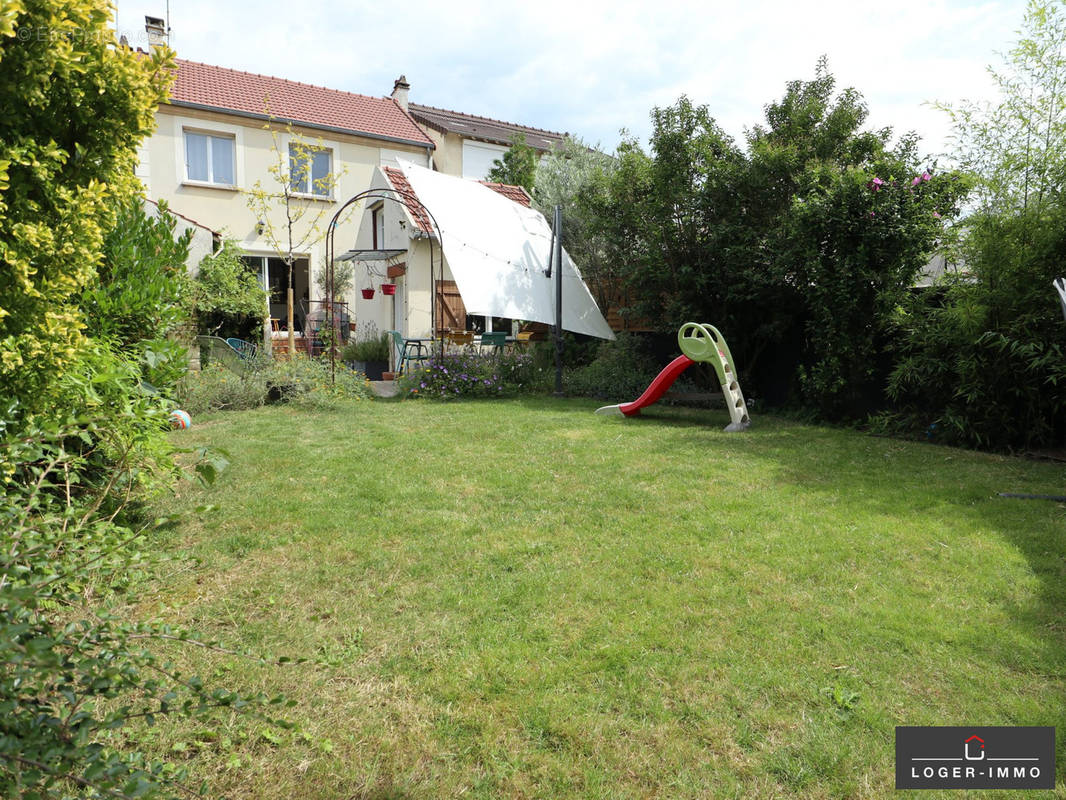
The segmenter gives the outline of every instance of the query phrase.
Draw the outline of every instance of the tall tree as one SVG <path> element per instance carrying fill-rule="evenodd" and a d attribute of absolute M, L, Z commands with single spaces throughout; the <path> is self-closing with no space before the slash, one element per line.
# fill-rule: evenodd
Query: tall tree
<path fill-rule="evenodd" d="M 524 134 L 517 134 L 512 140 L 511 148 L 503 154 L 501 159 L 496 159 L 487 177 L 491 181 L 512 185 L 521 186 L 531 193 L 533 189 L 536 166 L 538 156 L 537 150 L 528 144 Z"/>

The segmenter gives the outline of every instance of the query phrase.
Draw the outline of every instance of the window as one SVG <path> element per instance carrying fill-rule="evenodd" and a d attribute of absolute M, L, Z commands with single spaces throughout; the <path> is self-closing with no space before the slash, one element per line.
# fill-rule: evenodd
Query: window
<path fill-rule="evenodd" d="M 379 204 L 371 210 L 373 239 L 372 244 L 373 249 L 384 249 L 384 223 L 383 204 Z"/>
<path fill-rule="evenodd" d="M 290 183 L 292 190 L 297 193 L 309 194 L 321 197 L 328 197 L 332 196 L 331 165 L 331 150 L 324 148 L 316 148 L 303 145 L 289 144 Z"/>
<path fill-rule="evenodd" d="M 235 140 L 232 136 L 216 135 L 189 131 L 185 131 L 186 176 L 188 180 L 227 186 L 235 186 Z"/>

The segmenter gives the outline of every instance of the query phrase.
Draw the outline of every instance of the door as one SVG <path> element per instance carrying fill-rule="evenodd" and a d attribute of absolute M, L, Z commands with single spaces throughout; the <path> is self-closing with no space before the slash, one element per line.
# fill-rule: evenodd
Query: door
<path fill-rule="evenodd" d="M 437 300 L 436 304 L 437 336 L 443 335 L 444 329 L 461 330 L 467 330 L 466 309 L 455 282 L 451 281 L 437 280 Z"/>

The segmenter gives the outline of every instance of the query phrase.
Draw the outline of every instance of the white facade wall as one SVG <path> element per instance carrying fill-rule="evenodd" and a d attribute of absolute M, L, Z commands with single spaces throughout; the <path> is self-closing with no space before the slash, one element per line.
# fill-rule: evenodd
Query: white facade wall
<path fill-rule="evenodd" d="M 166 200 L 172 210 L 239 241 L 249 255 L 278 256 L 267 235 L 257 232 L 258 215 L 248 207 L 249 192 L 258 180 L 269 191 L 280 188 L 268 169 L 277 161 L 275 138 L 264 122 L 231 114 L 162 105 L 156 112 L 157 129 L 146 143 L 141 170 L 149 199 Z M 428 152 L 425 147 L 380 141 L 355 135 L 320 131 L 310 127 L 293 127 L 306 143 L 331 148 L 333 173 L 338 177 L 332 198 L 304 198 L 296 202 L 309 209 L 295 229 L 294 241 L 302 239 L 316 216 L 321 231 L 298 251 L 298 255 L 309 258 L 312 300 L 319 299 L 315 278 L 324 261 L 326 225 L 343 201 L 370 187 L 375 169 L 383 163 L 393 164 L 398 155 L 421 165 L 428 165 Z M 235 185 L 226 187 L 208 185 L 188 178 L 185 160 L 185 131 L 233 137 L 235 153 Z M 335 248 L 339 255 L 353 246 L 361 222 L 358 210 L 341 221 L 336 233 Z M 284 247 L 286 225 L 284 207 L 276 203 L 267 221 L 278 233 L 279 244 Z M 283 164 L 287 168 L 289 138 L 284 126 L 273 125 Z"/>

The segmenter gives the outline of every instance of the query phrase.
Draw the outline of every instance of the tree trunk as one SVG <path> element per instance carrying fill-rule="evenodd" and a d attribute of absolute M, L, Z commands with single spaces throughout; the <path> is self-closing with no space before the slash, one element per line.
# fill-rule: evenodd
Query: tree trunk
<path fill-rule="evenodd" d="M 290 279 L 290 284 L 287 289 L 287 315 L 289 355 L 290 359 L 295 357 L 294 311 L 294 292 Z"/>

